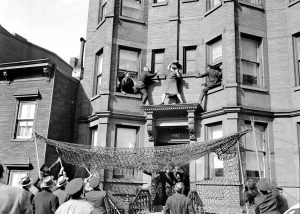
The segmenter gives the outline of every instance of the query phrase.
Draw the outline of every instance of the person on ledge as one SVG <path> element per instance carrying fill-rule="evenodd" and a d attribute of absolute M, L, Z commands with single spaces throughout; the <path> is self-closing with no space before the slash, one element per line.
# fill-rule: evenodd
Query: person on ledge
<path fill-rule="evenodd" d="M 135 93 L 137 94 L 141 94 L 142 96 L 142 105 L 146 105 L 145 104 L 148 98 L 148 92 L 147 90 L 149 86 L 151 83 L 151 79 L 156 76 L 159 71 L 160 70 L 156 70 L 154 73 L 150 71 L 149 67 L 148 66 L 144 66 L 143 71 L 140 76 L 139 79 L 138 84 L 137 84 Z"/>
<path fill-rule="evenodd" d="M 201 105 L 204 97 L 204 95 L 206 95 L 209 89 L 211 89 L 221 84 L 222 78 L 222 65 L 218 66 L 220 67 L 216 67 L 209 65 L 208 64 L 207 70 L 208 71 L 202 74 L 200 74 L 195 78 L 199 78 L 208 77 L 207 82 L 201 86 L 203 86 L 203 88 L 201 90 L 199 101 L 198 103 Z"/>
<path fill-rule="evenodd" d="M 181 104 L 183 101 L 178 89 L 178 79 L 180 79 L 182 77 L 180 72 L 178 71 L 182 69 L 181 63 L 180 65 L 178 61 L 172 61 L 168 66 L 168 73 L 166 79 L 165 92 L 163 93 L 161 105 L 165 104 L 164 103 L 164 101 L 167 95 L 170 96 L 177 96 Z"/>
<path fill-rule="evenodd" d="M 134 82 L 132 78 L 131 79 L 130 74 L 131 73 L 127 72 L 121 82 L 121 92 L 125 94 L 127 93 L 130 94 L 134 94 Z"/>

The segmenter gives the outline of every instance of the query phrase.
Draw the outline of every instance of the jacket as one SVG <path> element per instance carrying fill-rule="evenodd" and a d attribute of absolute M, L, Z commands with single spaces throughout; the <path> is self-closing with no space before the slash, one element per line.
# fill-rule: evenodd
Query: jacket
<path fill-rule="evenodd" d="M 191 202 L 189 198 L 184 195 L 179 193 L 175 193 L 174 195 L 169 197 L 166 202 L 164 210 L 164 214 L 171 214 L 169 213 L 176 214 L 193 214 Z"/>

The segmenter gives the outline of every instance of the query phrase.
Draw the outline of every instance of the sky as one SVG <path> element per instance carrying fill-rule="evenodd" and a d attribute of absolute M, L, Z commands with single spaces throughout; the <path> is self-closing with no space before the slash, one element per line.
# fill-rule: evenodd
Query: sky
<path fill-rule="evenodd" d="M 86 38 L 86 31 L 88 11 L 88 4 L 89 0 L 0 0 L 0 25 L 11 33 L 16 33 L 25 38 L 30 42 L 47 49 L 55 53 L 67 62 L 69 62 L 71 57 L 75 57 L 79 56 L 80 48 L 80 37 Z"/>

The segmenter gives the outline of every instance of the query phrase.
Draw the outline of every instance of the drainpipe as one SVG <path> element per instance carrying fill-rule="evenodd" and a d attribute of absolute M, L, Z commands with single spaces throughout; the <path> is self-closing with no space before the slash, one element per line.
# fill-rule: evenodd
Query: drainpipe
<path fill-rule="evenodd" d="M 178 0 L 177 11 L 177 53 L 176 58 L 179 62 L 180 43 L 179 44 L 180 36 L 180 0 Z"/>
<path fill-rule="evenodd" d="M 79 63 L 81 64 L 79 64 L 81 68 L 83 68 L 83 64 L 84 50 L 86 41 L 82 36 L 80 39 L 81 45 L 80 50 L 80 54 Z"/>

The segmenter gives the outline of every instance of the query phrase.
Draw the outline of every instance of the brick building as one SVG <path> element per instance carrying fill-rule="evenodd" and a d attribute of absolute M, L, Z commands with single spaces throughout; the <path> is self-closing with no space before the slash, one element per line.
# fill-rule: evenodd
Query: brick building
<path fill-rule="evenodd" d="M 241 154 L 243 168 L 236 157 L 224 162 L 217 159 L 214 153 L 191 163 L 185 169 L 189 175 L 192 188 L 197 189 L 206 209 L 215 213 L 214 207 L 226 213 L 239 212 L 242 192 L 240 167 L 244 169 L 243 173 L 245 178 L 258 178 L 260 173 L 263 177 L 275 182 L 282 187 L 291 206 L 299 200 L 299 150 L 300 128 L 299 78 L 300 32 L 300 0 L 242 0 L 238 1 L 228 0 L 126 0 L 120 1 L 90 0 L 85 55 L 85 64 L 80 94 L 79 121 L 77 138 L 80 143 L 112 147 L 134 147 L 172 145 L 213 139 L 242 130 L 250 126 L 253 118 L 258 151 L 259 167 L 257 163 L 253 135 L 249 134 L 242 139 L 245 149 Z M 149 102 L 141 108 L 140 95 L 120 93 L 120 83 L 126 72 L 130 72 L 135 82 L 145 64 L 161 71 L 153 81 L 149 91 Z M 168 63 L 177 58 L 183 65 L 182 78 L 180 88 L 185 104 L 177 104 L 175 98 L 169 98 L 169 105 L 159 106 L 164 88 Z M 207 65 L 222 66 L 222 84 L 210 90 L 204 104 L 205 112 L 197 105 L 201 84 L 206 80 L 194 78 L 200 73 L 204 73 Z M 141 172 L 117 169 L 110 173 L 106 172 L 106 183 L 105 188 L 114 190 L 118 178 L 125 178 L 139 185 L 148 185 L 151 179 Z"/>
<path fill-rule="evenodd" d="M 0 26 L 0 125 L 1 132 L 0 137 L 0 163 L 4 164 L 8 173 L 7 180 L 8 184 L 17 185 L 20 177 L 25 172 L 30 171 L 32 178 L 37 178 L 38 172 L 35 143 L 31 136 L 36 132 L 48 138 L 69 142 L 73 141 L 74 132 L 74 120 L 76 107 L 77 91 L 79 81 L 72 77 L 72 67 L 55 54 L 49 51 L 31 43 L 17 34 L 13 35 Z M 39 158 L 40 166 L 44 163 L 48 166 L 54 162 L 57 157 L 49 147 L 44 144 L 38 143 L 37 147 Z"/>

